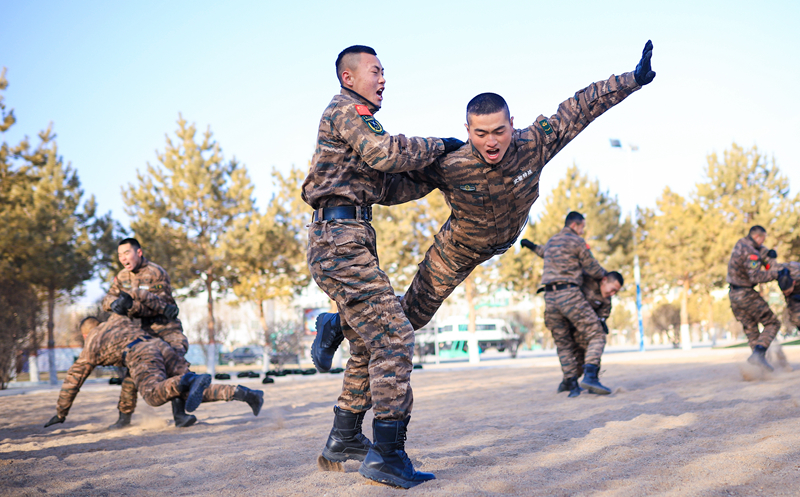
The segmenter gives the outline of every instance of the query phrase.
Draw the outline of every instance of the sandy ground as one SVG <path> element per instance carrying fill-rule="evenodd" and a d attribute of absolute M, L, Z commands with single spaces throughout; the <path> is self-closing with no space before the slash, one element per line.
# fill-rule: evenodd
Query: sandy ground
<path fill-rule="evenodd" d="M 41 426 L 54 414 L 57 390 L 37 391 L 0 397 L 0 495 L 271 495 L 302 496 L 600 495 L 629 496 L 654 495 L 800 495 L 800 372 L 782 372 L 762 377 L 745 365 L 748 349 L 696 349 L 610 354 L 604 358 L 602 381 L 615 391 L 607 397 L 584 394 L 574 400 L 554 393 L 561 377 L 555 357 L 488 361 L 477 367 L 465 365 L 428 366 L 412 375 L 415 399 L 407 450 L 418 469 L 435 473 L 438 479 L 407 491 L 371 484 L 357 473 L 358 462 L 346 462 L 344 473 L 320 472 L 315 464 L 332 423 L 332 406 L 340 390 L 341 376 L 286 377 L 263 387 L 267 401 L 260 417 L 253 417 L 245 404 L 239 402 L 204 404 L 196 412 L 201 422 L 185 430 L 172 427 L 170 405 L 152 409 L 141 401 L 130 428 L 112 432 L 105 428 L 116 420 L 117 386 L 85 385 L 66 423 L 46 429 Z M 783 348 L 790 366 L 800 367 L 800 346 Z M 261 385 L 252 379 L 242 384 L 259 389 Z"/>

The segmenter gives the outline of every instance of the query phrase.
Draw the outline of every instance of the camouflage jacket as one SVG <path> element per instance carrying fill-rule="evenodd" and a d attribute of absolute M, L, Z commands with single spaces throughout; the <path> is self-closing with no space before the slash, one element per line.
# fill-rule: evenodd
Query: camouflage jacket
<path fill-rule="evenodd" d="M 131 342 L 140 337 L 146 336 L 145 332 L 128 318 L 114 314 L 113 313 L 107 322 L 102 323 L 90 333 L 86 340 L 80 356 L 69 369 L 61 388 L 57 403 L 57 413 L 59 417 L 66 417 L 83 383 L 96 366 L 124 366 L 123 353 Z"/>
<path fill-rule="evenodd" d="M 132 307 L 128 312 L 128 316 L 132 318 L 142 318 L 143 326 L 148 327 L 152 325 L 154 329 L 171 322 L 163 314 L 165 307 L 169 304 L 175 304 L 169 277 L 166 271 L 160 266 L 143 257 L 140 265 L 134 272 L 124 269 L 116 276 L 108 293 L 102 303 L 103 310 L 111 312 L 110 304 L 119 297 L 121 290 L 130 294 L 134 301 Z"/>
<path fill-rule="evenodd" d="M 584 271 L 580 285 L 581 290 L 590 305 L 595 311 L 600 319 L 604 321 L 610 316 L 612 305 L 611 297 L 606 298 L 602 294 L 600 288 L 601 279 L 597 279 L 590 276 Z M 535 245 L 534 252 L 544 259 L 545 254 L 545 245 Z"/>
<path fill-rule="evenodd" d="M 728 264 L 727 282 L 732 285 L 751 287 L 757 284 L 772 281 L 777 279 L 777 269 L 772 267 L 765 270 L 760 269 L 764 263 L 766 251 L 765 247 L 757 247 L 752 239 L 748 235 L 738 241 L 735 245 Z"/>
<path fill-rule="evenodd" d="M 401 134 L 389 135 L 372 115 L 378 109 L 371 103 L 356 93 L 343 88 L 341 93 L 335 96 L 323 113 L 319 126 L 316 151 L 312 159 L 309 173 L 302 186 L 302 199 L 315 209 L 340 205 L 354 205 L 365 206 L 377 203 L 384 197 L 385 174 L 419 169 L 429 165 L 444 152 L 444 144 L 440 138 L 407 137 Z"/>
<path fill-rule="evenodd" d="M 479 152 L 469 144 L 439 160 L 431 166 L 420 171 L 391 175 L 384 200 L 379 203 L 386 205 L 397 204 L 420 198 L 436 188 L 442 191 L 452 211 L 449 219 L 443 228 L 455 243 L 479 253 L 502 253 L 514 243 L 526 224 L 531 206 L 539 196 L 539 181 L 541 172 L 545 165 L 596 118 L 640 88 L 631 72 L 589 85 L 560 104 L 556 113 L 548 118 L 541 114 L 532 125 L 523 129 L 515 129 L 509 148 L 500 162 L 494 165 L 487 164 Z"/>
<path fill-rule="evenodd" d="M 542 280 L 542 284 L 563 283 L 570 283 L 582 286 L 584 273 L 589 277 L 599 280 L 606 276 L 606 271 L 600 265 L 593 256 L 588 245 L 575 231 L 568 227 L 564 227 L 561 231 L 550 239 L 544 246 L 543 252 L 544 264 Z"/>

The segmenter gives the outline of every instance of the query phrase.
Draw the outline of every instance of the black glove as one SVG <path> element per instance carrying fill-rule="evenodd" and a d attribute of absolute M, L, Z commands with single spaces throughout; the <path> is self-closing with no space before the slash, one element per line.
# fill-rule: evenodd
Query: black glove
<path fill-rule="evenodd" d="M 115 313 L 123 316 L 127 316 L 127 312 L 130 310 L 133 304 L 133 300 L 131 296 L 125 292 L 121 290 L 119 297 L 114 301 L 110 305 L 111 310 Z"/>
<path fill-rule="evenodd" d="M 777 252 L 773 249 L 770 249 L 766 254 L 768 258 L 776 259 L 778 255 L 777 256 Z"/>
<path fill-rule="evenodd" d="M 442 138 L 444 145 L 444 155 L 448 154 L 462 147 L 466 143 L 456 138 Z"/>
<path fill-rule="evenodd" d="M 54 424 L 64 423 L 65 422 L 65 418 L 59 417 L 58 415 L 54 415 L 44 426 L 46 428 Z"/>
<path fill-rule="evenodd" d="M 778 283 L 781 290 L 785 291 L 791 288 L 794 282 L 791 276 L 788 268 L 782 268 L 778 273 Z"/>
<path fill-rule="evenodd" d="M 179 309 L 177 305 L 172 304 L 168 304 L 165 308 L 163 313 L 165 317 L 166 317 L 170 320 L 172 320 L 176 319 L 179 313 Z"/>
<path fill-rule="evenodd" d="M 606 325 L 605 321 L 600 321 L 601 326 L 605 334 L 609 334 L 609 332 L 607 324 Z"/>
<path fill-rule="evenodd" d="M 520 243 L 522 247 L 523 247 L 527 248 L 534 251 L 537 245 L 534 243 L 526 239 L 522 239 Z"/>
<path fill-rule="evenodd" d="M 642 58 L 634 70 L 634 76 L 637 83 L 642 86 L 650 83 L 655 78 L 656 74 L 651 68 L 651 61 L 653 46 L 652 42 L 649 39 L 643 50 Z"/>

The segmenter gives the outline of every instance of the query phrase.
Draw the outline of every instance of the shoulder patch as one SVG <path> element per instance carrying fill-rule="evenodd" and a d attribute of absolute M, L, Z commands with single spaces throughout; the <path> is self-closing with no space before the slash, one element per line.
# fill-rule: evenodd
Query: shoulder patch
<path fill-rule="evenodd" d="M 474 185 L 470 184 L 467 184 L 459 186 L 460 190 L 468 192 L 472 192 L 477 190 L 477 187 Z"/>
<path fill-rule="evenodd" d="M 361 116 L 372 116 L 372 113 L 371 113 L 366 105 L 355 105 L 356 112 Z"/>
<path fill-rule="evenodd" d="M 755 261 L 759 260 L 759 256 L 754 254 L 752 254 L 749 256 L 750 260 Z"/>
<path fill-rule="evenodd" d="M 587 250 L 591 250 L 591 248 L 589 244 L 587 242 L 586 246 Z"/>
<path fill-rule="evenodd" d="M 553 132 L 553 129 L 549 123 L 546 119 L 544 119 L 539 121 L 539 124 L 547 136 Z"/>
<path fill-rule="evenodd" d="M 382 136 L 385 132 L 381 124 L 371 115 L 362 115 L 361 118 L 374 133 Z"/>

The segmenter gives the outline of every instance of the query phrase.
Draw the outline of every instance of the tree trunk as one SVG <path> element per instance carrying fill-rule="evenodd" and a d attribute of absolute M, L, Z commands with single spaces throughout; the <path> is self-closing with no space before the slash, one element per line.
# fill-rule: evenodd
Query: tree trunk
<path fill-rule="evenodd" d="M 688 305 L 689 281 L 688 277 L 685 277 L 683 283 L 683 288 L 681 293 L 681 297 L 680 320 L 681 320 L 680 331 L 681 348 L 684 350 L 689 350 L 692 348 L 691 343 L 691 337 L 688 314 Z"/>
<path fill-rule="evenodd" d="M 206 279 L 206 288 L 208 297 L 207 301 L 208 319 L 208 335 L 209 339 L 207 363 L 208 373 L 213 376 L 215 375 L 215 371 L 217 360 L 217 356 L 215 336 L 215 324 L 213 308 L 212 280 L 210 277 Z"/>
<path fill-rule="evenodd" d="M 471 334 L 468 342 L 469 363 L 479 363 L 480 359 L 478 342 L 476 332 L 476 314 L 475 303 L 476 291 L 474 277 L 470 275 L 465 282 L 465 287 L 466 299 L 468 307 L 468 332 Z"/>
<path fill-rule="evenodd" d="M 36 382 L 40 381 L 38 365 L 38 352 L 39 346 L 37 330 L 36 315 L 35 313 L 31 313 L 29 317 L 29 325 L 31 332 L 31 337 L 28 362 L 29 362 L 29 381 Z"/>
<path fill-rule="evenodd" d="M 54 314 L 56 294 L 55 288 L 51 285 L 48 291 L 48 321 L 47 325 L 48 337 L 48 352 L 49 374 L 49 381 L 50 385 L 58 385 L 55 352 L 54 327 Z"/>
<path fill-rule="evenodd" d="M 716 347 L 717 335 L 717 329 L 716 324 L 714 320 L 713 303 L 713 297 L 709 291 L 708 296 L 708 329 L 711 341 L 712 341 L 712 347 Z"/>

